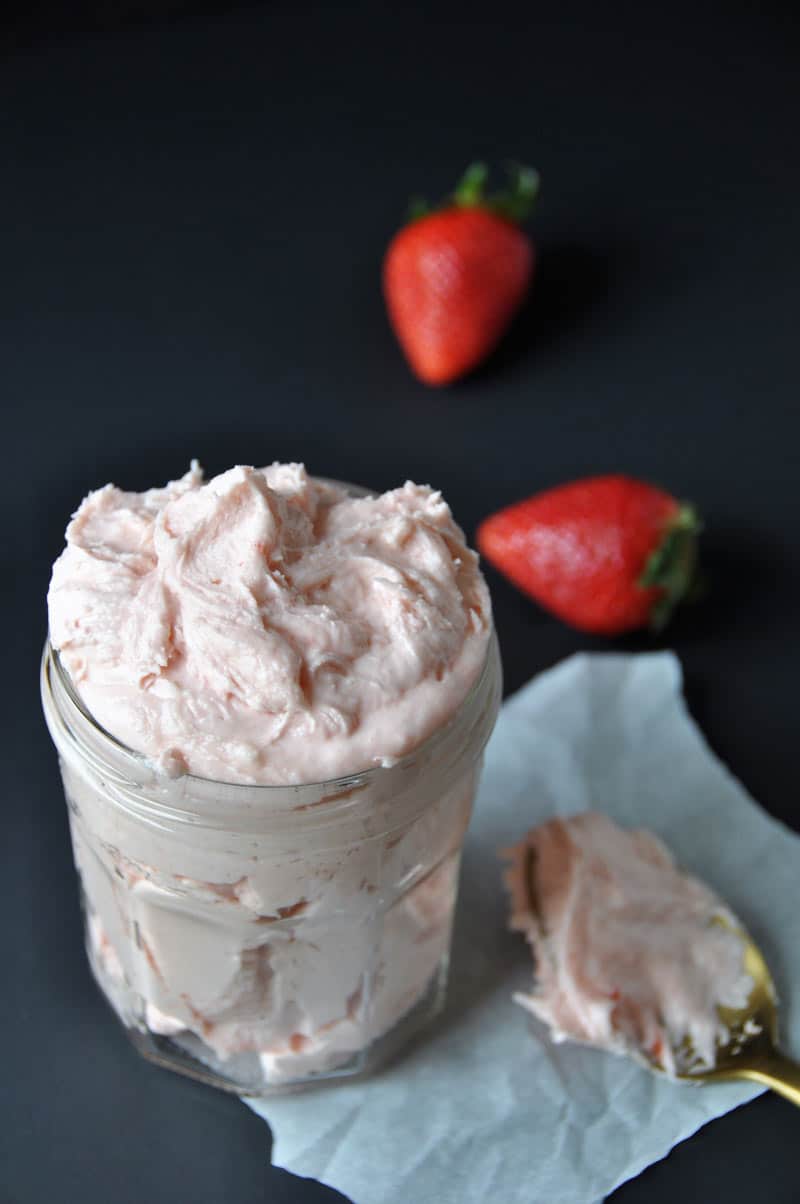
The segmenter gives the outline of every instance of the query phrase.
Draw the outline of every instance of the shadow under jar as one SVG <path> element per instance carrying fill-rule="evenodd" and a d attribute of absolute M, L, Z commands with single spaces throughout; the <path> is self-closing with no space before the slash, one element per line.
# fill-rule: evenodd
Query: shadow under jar
<path fill-rule="evenodd" d="M 186 776 L 170 778 L 101 729 L 81 702 L 56 652 L 46 645 L 41 678 L 44 713 L 59 756 L 83 901 L 88 955 L 96 980 L 140 1052 L 162 1065 L 240 1094 L 267 1094 L 320 1080 L 370 1071 L 393 1054 L 439 1011 L 443 1002 L 461 849 L 476 791 L 483 751 L 495 722 L 502 688 L 497 639 L 492 634 L 483 671 L 454 716 L 415 751 L 388 768 L 379 767 L 332 781 L 296 786 L 246 786 Z"/>

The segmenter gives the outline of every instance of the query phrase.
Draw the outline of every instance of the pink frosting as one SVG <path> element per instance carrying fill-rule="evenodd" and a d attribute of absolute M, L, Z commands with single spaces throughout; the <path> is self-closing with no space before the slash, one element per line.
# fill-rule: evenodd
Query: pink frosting
<path fill-rule="evenodd" d="M 646 830 L 623 830 L 602 814 L 588 812 L 569 819 L 553 819 L 534 829 L 509 852 L 511 864 L 506 877 L 511 896 L 511 928 L 524 933 L 534 950 L 535 978 L 533 993 L 516 995 L 516 1000 L 551 1027 L 555 1040 L 573 1039 L 618 1052 L 638 1054 L 673 1073 L 715 1063 L 717 1044 L 729 1035 L 718 1011 L 719 1006 L 742 1007 L 747 1003 L 753 985 L 743 966 L 744 947 L 737 921 L 718 897 L 699 880 L 678 870 L 665 844 Z M 688 1037 L 692 1052 L 681 1046 Z"/>
<path fill-rule="evenodd" d="M 205 483 L 195 463 L 185 477 L 162 488 L 133 494 L 108 485 L 85 498 L 66 531 L 67 547 L 55 565 L 48 598 L 51 639 L 92 715 L 121 742 L 157 760 L 168 773 L 186 772 L 230 782 L 283 784 L 327 779 L 397 759 L 422 742 L 457 709 L 484 663 L 490 627 L 490 604 L 477 562 L 438 491 L 411 483 L 378 497 L 352 497 L 339 487 L 310 478 L 301 464 L 235 468 Z"/>

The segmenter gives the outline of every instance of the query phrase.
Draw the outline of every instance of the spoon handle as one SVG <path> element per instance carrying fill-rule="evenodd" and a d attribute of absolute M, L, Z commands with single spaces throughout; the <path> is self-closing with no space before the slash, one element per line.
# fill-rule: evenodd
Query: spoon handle
<path fill-rule="evenodd" d="M 800 1107 L 800 1065 L 778 1050 L 774 1050 L 748 1068 L 742 1067 L 741 1076 L 763 1084 Z"/>

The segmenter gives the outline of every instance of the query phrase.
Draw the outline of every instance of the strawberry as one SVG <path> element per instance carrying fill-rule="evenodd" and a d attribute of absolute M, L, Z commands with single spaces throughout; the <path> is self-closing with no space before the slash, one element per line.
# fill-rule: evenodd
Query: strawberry
<path fill-rule="evenodd" d="M 529 168 L 513 168 L 510 192 L 487 197 L 483 194 L 488 175 L 486 165 L 476 164 L 469 168 L 452 197 L 432 213 L 417 205 L 415 218 L 395 235 L 386 252 L 383 267 L 383 286 L 390 322 L 413 371 L 425 383 L 436 386 L 448 384 L 475 368 L 498 343 L 526 293 L 534 267 L 534 247 L 519 225 L 526 216 L 538 191 L 539 176 Z"/>
<path fill-rule="evenodd" d="M 482 554 L 512 582 L 568 624 L 587 632 L 612 636 L 647 625 L 660 630 L 693 583 L 696 563 L 696 539 L 701 526 L 693 508 L 655 486 L 619 474 L 582 479 L 548 490 L 510 506 L 487 518 L 477 530 L 477 545 Z"/>

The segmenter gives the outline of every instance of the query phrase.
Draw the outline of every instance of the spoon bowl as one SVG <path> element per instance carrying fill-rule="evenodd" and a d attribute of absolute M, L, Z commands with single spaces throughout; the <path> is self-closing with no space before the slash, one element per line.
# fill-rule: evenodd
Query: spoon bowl
<path fill-rule="evenodd" d="M 742 927 L 719 916 L 718 922 L 733 932 L 742 941 L 744 969 L 754 984 L 746 1004 L 738 1009 L 719 1005 L 718 1014 L 727 1031 L 727 1039 L 716 1046 L 715 1065 L 711 1068 L 700 1062 L 692 1065 L 692 1052 L 685 1041 L 675 1052 L 677 1064 L 685 1068 L 675 1076 L 682 1081 L 698 1083 L 743 1079 L 760 1082 L 800 1107 L 800 1065 L 781 1052 L 778 1047 L 778 1018 L 777 997 L 772 977 L 761 951 Z M 655 1062 L 648 1062 L 652 1069 L 663 1072 L 663 1067 Z"/>
<path fill-rule="evenodd" d="M 668 1076 L 675 1080 L 699 1084 L 740 1079 L 759 1082 L 800 1107 L 800 1065 L 778 1049 L 778 1017 L 777 994 L 769 968 L 760 950 L 744 928 L 730 916 L 717 915 L 714 921 L 735 934 L 743 946 L 743 968 L 752 981 L 753 986 L 745 1006 L 737 1008 L 721 1005 L 716 1009 L 726 1032 L 726 1039 L 717 1044 L 713 1068 L 697 1056 L 688 1037 L 673 1048 L 674 1064 L 682 1069 Z M 537 889 L 535 855 L 529 848 L 526 860 L 525 878 L 528 905 L 531 915 L 542 918 Z M 641 1051 L 632 1055 L 650 1069 L 663 1075 L 667 1073 L 662 1062 Z"/>

